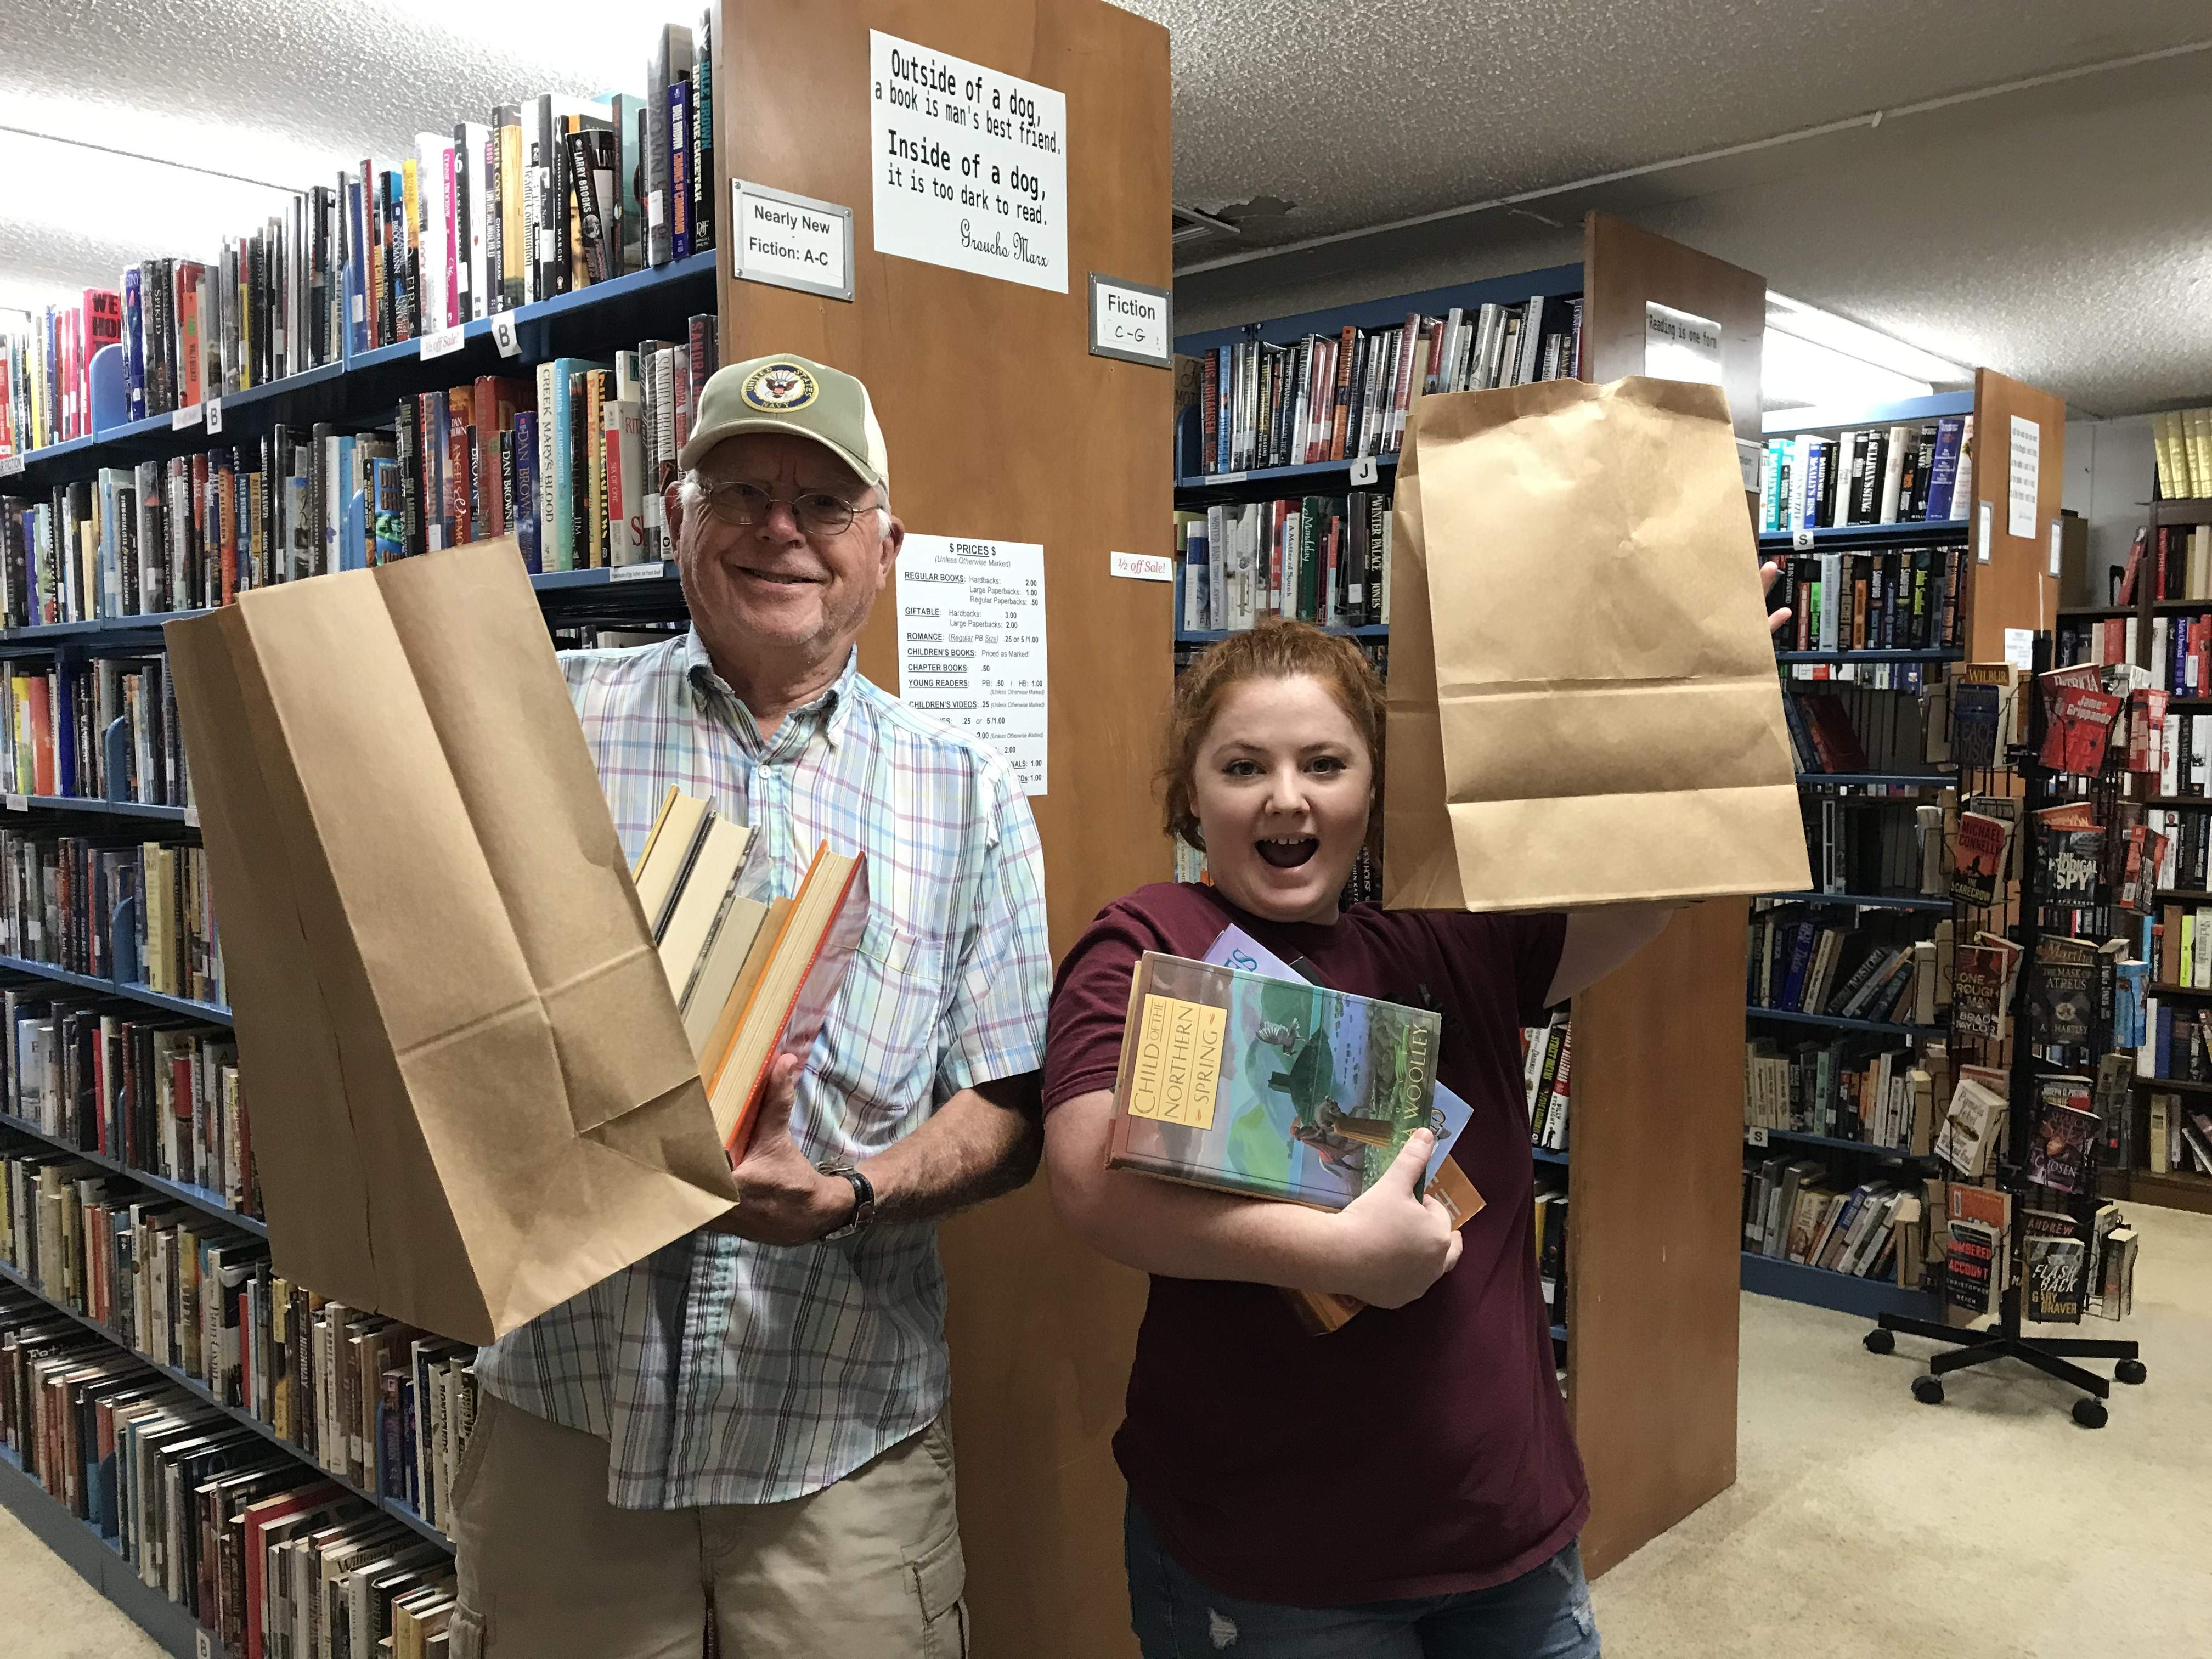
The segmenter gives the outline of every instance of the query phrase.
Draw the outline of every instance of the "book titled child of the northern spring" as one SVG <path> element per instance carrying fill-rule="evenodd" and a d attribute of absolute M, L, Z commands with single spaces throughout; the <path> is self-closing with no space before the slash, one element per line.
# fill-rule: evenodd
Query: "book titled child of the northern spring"
<path fill-rule="evenodd" d="M 1410 1134 L 1430 1121 L 1439 1016 L 1301 981 L 1286 981 L 1148 951 L 1133 975 L 1107 1163 L 1206 1187 L 1340 1209 L 1387 1170 Z"/>

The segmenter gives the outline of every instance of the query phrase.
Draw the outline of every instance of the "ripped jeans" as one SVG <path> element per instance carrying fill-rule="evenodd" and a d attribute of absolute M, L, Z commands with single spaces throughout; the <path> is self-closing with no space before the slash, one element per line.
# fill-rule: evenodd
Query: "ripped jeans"
<path fill-rule="evenodd" d="M 1133 1627 L 1145 1659 L 1597 1659 L 1601 1650 L 1576 1541 L 1517 1578 L 1485 1589 L 1436 1596 L 1316 1609 L 1238 1600 L 1211 1590 L 1173 1560 L 1147 1519 L 1133 1501 L 1126 1510 L 1125 1541 Z"/>

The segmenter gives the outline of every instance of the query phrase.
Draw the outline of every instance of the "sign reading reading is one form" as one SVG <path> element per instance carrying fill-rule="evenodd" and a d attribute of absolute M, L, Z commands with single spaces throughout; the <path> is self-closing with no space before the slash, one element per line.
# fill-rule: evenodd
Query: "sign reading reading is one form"
<path fill-rule="evenodd" d="M 1068 292 L 1066 100 L 1064 93 L 873 29 L 870 32 L 874 241 L 876 251 L 1065 294 Z"/>

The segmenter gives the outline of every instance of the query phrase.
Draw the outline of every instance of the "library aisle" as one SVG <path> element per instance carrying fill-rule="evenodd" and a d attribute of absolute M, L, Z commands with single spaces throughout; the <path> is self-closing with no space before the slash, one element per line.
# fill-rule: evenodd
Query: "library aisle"
<path fill-rule="evenodd" d="M 1905 1336 L 1887 1358 L 1863 1350 L 1864 1319 L 1760 1295 L 1743 1295 L 1738 1480 L 1727 1492 L 1601 1577 L 1592 1589 L 1607 1654 L 1637 1659 L 1826 1659 L 1838 1654 L 1943 1655 L 1943 1659 L 2072 1659 L 2088 1654 L 2191 1659 L 2212 1651 L 2212 1561 L 2203 1548 L 2212 1503 L 2212 1216 L 2139 1204 L 2128 1212 L 2145 1242 L 2127 1334 L 2141 1340 L 2151 1369 L 2147 1387 L 2116 1390 L 2109 1426 L 2094 1434 L 2076 1431 L 2055 1407 L 2052 1385 L 2019 1365 L 1955 1372 L 1942 1407 L 1923 1407 L 1907 1392 L 1932 1346 Z"/>

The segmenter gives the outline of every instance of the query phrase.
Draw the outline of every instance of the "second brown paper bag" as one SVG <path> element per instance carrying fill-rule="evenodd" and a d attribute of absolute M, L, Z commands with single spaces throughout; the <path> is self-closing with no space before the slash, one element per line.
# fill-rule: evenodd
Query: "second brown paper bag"
<path fill-rule="evenodd" d="M 728 1210 L 737 1197 L 727 1162 L 542 619 L 512 538 L 244 594 L 237 605 L 165 629 L 208 855 L 276 1271 L 329 1297 L 465 1340 L 488 1341 Z"/>
<path fill-rule="evenodd" d="M 1571 380 L 1418 399 L 1408 422 L 1395 497 L 1384 827 L 1385 902 L 1392 907 L 1516 910 L 1805 890 L 1810 876 L 1753 537 L 1723 393 L 1716 386 L 1633 377 L 1603 386 Z"/>

